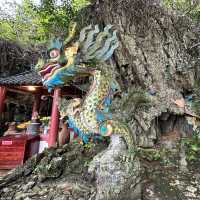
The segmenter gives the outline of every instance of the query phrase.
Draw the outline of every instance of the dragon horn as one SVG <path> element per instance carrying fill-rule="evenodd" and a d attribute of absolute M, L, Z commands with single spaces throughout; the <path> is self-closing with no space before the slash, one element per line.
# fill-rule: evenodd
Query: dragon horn
<path fill-rule="evenodd" d="M 75 22 L 71 22 L 69 26 L 69 33 L 67 38 L 65 39 L 64 44 L 66 44 L 70 42 L 73 38 L 75 34 L 76 30 L 77 23 Z"/>

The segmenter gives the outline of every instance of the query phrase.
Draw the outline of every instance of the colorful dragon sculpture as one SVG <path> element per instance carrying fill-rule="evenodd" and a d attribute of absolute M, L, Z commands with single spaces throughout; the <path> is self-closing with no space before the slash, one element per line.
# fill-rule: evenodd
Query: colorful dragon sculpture
<path fill-rule="evenodd" d="M 134 147 L 134 141 L 133 136 L 127 125 L 118 120 L 113 119 L 112 115 L 109 110 L 113 96 L 113 95 L 117 88 L 117 86 L 113 71 L 106 61 L 108 61 L 119 44 L 117 36 L 117 31 L 113 29 L 113 25 L 107 25 L 102 32 L 97 24 L 94 27 L 90 25 L 82 29 L 78 41 L 72 42 L 74 38 L 76 25 L 72 26 L 68 37 L 63 43 L 58 39 L 54 39 L 49 46 L 48 51 L 49 59 L 40 59 L 36 67 L 37 70 L 42 77 L 43 83 L 48 89 L 50 91 L 55 87 L 62 87 L 70 81 L 83 76 L 91 76 L 93 79 L 89 90 L 83 99 L 77 99 L 79 98 L 68 100 L 62 98 L 58 100 L 61 118 L 67 116 L 67 125 L 71 128 L 82 138 L 86 144 L 93 135 L 109 136 L 112 134 L 118 134 L 124 138 L 129 148 Z"/>

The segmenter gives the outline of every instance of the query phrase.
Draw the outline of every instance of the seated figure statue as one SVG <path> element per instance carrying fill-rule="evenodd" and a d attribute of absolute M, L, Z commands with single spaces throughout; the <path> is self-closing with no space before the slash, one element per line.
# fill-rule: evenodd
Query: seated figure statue
<path fill-rule="evenodd" d="M 17 130 L 16 129 L 16 122 L 11 122 L 10 124 L 9 122 L 8 129 L 4 134 L 4 136 L 11 135 L 12 135 L 16 134 Z"/>

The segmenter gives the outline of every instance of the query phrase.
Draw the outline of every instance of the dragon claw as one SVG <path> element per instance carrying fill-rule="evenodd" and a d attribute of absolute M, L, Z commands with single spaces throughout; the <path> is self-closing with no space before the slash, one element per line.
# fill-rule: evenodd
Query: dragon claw
<path fill-rule="evenodd" d="M 135 160 L 136 154 L 136 149 L 134 148 L 130 148 L 132 149 L 128 149 L 126 153 L 120 156 L 120 158 L 122 162 L 128 162 L 126 163 L 130 162 L 133 162 Z"/>

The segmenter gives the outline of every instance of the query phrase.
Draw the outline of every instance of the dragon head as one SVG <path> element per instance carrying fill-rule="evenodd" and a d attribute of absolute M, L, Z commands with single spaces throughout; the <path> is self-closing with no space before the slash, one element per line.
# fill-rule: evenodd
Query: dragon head
<path fill-rule="evenodd" d="M 92 25 L 86 27 L 81 30 L 79 40 L 73 43 L 70 43 L 74 37 L 75 33 L 76 24 L 75 23 L 71 25 L 68 38 L 63 42 L 59 39 L 52 40 L 48 48 L 48 59 L 39 59 L 37 64 L 36 69 L 42 77 L 43 85 L 47 87 L 51 91 L 54 87 L 59 86 L 65 85 L 68 81 L 73 79 L 77 76 L 79 76 L 87 73 L 91 68 L 83 64 L 94 60 L 99 62 L 103 62 L 110 58 L 115 50 L 118 46 L 118 40 L 116 35 L 116 31 L 111 31 L 112 25 L 107 25 L 102 32 L 97 24 L 93 28 Z"/>
<path fill-rule="evenodd" d="M 73 24 L 72 28 L 69 32 L 69 34 L 68 38 L 64 41 L 58 38 L 54 38 L 49 44 L 47 50 L 47 58 L 40 58 L 37 63 L 35 68 L 38 73 L 42 76 L 42 81 L 44 86 L 45 86 L 51 91 L 54 87 L 63 85 L 71 78 L 75 75 L 75 71 L 74 66 L 75 66 L 75 62 L 78 52 L 78 43 L 73 43 L 72 45 L 68 46 L 67 46 L 72 39 L 75 33 L 75 30 L 76 24 Z"/>

